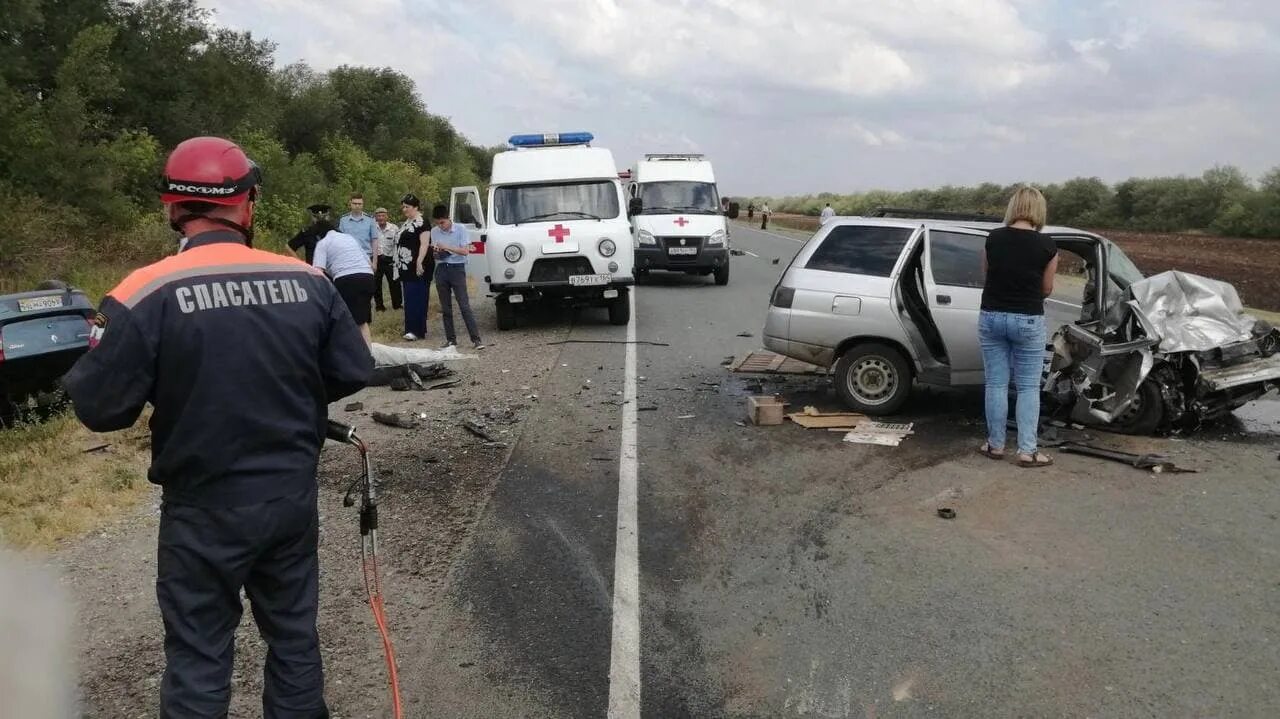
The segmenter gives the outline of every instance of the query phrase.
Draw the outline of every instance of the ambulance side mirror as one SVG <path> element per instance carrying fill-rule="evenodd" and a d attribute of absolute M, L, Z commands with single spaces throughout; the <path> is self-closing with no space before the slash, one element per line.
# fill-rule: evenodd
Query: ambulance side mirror
<path fill-rule="evenodd" d="M 738 219 L 740 212 L 740 207 L 739 203 L 734 202 L 730 202 L 726 214 L 730 219 Z"/>
<path fill-rule="evenodd" d="M 640 214 L 643 210 L 643 203 L 641 198 L 631 198 L 628 204 L 628 216 L 634 216 Z"/>

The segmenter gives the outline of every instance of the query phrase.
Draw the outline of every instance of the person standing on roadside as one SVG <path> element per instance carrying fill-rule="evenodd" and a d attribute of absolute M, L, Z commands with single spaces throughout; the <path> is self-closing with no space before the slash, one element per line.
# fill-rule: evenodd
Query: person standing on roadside
<path fill-rule="evenodd" d="M 384 208 L 380 207 L 375 210 L 374 215 L 379 234 L 377 245 L 377 266 L 375 272 L 375 304 L 377 311 L 385 311 L 382 290 L 384 278 L 387 284 L 393 310 L 400 310 L 402 302 L 401 289 L 394 261 L 397 239 L 400 231 L 397 225 L 388 221 L 388 211 Z"/>
<path fill-rule="evenodd" d="M 771 211 L 767 202 L 762 204 L 760 210 L 762 219 L 761 230 L 766 230 L 771 213 Z"/>
<path fill-rule="evenodd" d="M 835 216 L 835 211 L 831 206 L 828 202 L 820 214 L 820 226 L 825 224 Z"/>
<path fill-rule="evenodd" d="M 438 260 L 435 277 L 446 340 L 442 348 L 457 346 L 452 306 L 455 297 L 460 313 L 475 350 L 484 349 L 469 302 L 466 266 L 467 256 L 471 251 L 471 243 L 468 229 L 451 221 L 447 205 L 440 204 L 433 207 L 432 214 L 434 225 L 430 232 L 431 242 Z"/>
<path fill-rule="evenodd" d="M 748 219 L 751 220 L 754 218 L 755 208 L 754 203 L 749 204 L 747 209 L 748 213 Z"/>
<path fill-rule="evenodd" d="M 374 273 L 364 260 L 363 249 L 352 236 L 337 231 L 326 223 L 324 235 L 316 247 L 313 265 L 326 273 L 332 280 L 366 342 L 371 344 L 371 312 L 370 307 L 374 292 Z"/>
<path fill-rule="evenodd" d="M 1037 450 L 1041 376 L 1046 345 L 1044 300 L 1052 294 L 1058 262 L 1058 250 L 1054 241 L 1040 232 L 1046 223 L 1047 207 L 1043 194 L 1037 188 L 1022 186 L 1016 190 L 1007 207 L 1004 226 L 991 231 L 986 241 L 982 262 L 985 279 L 979 321 L 979 333 L 985 368 L 985 410 L 988 438 L 978 450 L 982 454 L 996 460 L 1004 459 L 1009 403 L 1008 391 L 1011 375 L 1016 389 L 1016 412 L 1018 465 L 1025 467 L 1044 467 L 1053 463 L 1052 459 Z"/>
<path fill-rule="evenodd" d="M 307 209 L 311 216 L 311 221 L 309 225 L 289 240 L 288 247 L 293 251 L 303 250 L 305 260 L 308 264 L 312 262 L 316 245 L 324 233 L 318 230 L 321 223 L 328 223 L 331 208 L 328 204 L 318 203 L 310 206 Z"/>
<path fill-rule="evenodd" d="M 329 716 L 323 694 L 322 657 L 316 623 L 319 591 L 317 471 L 328 405 L 363 388 L 373 372 L 373 359 L 337 290 L 317 269 L 295 258 L 252 248 L 254 218 L 262 176 L 237 144 L 218 137 L 197 137 L 178 144 L 165 163 L 160 192 L 170 224 L 189 239 L 183 251 L 133 272 L 104 297 L 90 334 L 90 347 L 61 381 L 81 422 L 96 433 L 130 428 L 150 402 L 151 457 L 148 479 L 162 488 L 156 555 L 156 596 L 164 628 L 165 667 L 159 685 L 159 717 L 227 717 L 231 693 L 235 635 L 243 613 L 242 588 L 267 646 L 260 717 L 318 719 Z"/>
<path fill-rule="evenodd" d="M 362 195 L 354 192 L 349 199 L 349 213 L 341 217 L 337 229 L 341 232 L 355 238 L 366 253 L 371 272 L 376 268 L 376 247 L 378 240 L 378 227 L 372 217 L 364 213 L 364 200 Z"/>
<path fill-rule="evenodd" d="M 435 260 L 430 250 L 429 228 L 422 217 L 419 199 L 411 193 L 402 196 L 401 209 L 405 220 L 401 224 L 396 250 L 395 266 L 403 291 L 405 341 L 416 341 L 427 337 L 427 313 L 429 305 L 429 291 Z"/>

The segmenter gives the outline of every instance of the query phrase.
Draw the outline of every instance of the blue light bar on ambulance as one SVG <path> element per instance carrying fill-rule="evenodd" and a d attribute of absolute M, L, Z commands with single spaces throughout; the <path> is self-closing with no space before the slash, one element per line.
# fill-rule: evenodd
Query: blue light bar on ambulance
<path fill-rule="evenodd" d="M 590 143 L 594 138 L 590 132 L 572 132 L 570 133 L 524 134 L 511 136 L 507 142 L 514 147 L 530 147 L 585 144 Z"/>

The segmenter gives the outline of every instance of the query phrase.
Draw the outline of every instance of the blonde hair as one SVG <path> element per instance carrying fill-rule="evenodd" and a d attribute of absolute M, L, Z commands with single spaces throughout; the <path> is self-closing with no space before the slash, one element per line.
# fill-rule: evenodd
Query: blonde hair
<path fill-rule="evenodd" d="M 1047 202 L 1041 191 L 1029 185 L 1023 185 L 1014 192 L 1008 204 L 1004 220 L 1005 225 L 1011 225 L 1018 221 L 1023 220 L 1029 222 L 1036 230 L 1040 230 L 1045 226 L 1047 217 Z"/>

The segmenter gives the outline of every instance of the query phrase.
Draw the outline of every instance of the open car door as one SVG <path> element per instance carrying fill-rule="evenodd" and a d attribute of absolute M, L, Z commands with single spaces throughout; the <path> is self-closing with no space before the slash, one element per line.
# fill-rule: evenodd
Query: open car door
<path fill-rule="evenodd" d="M 926 249 L 924 257 L 924 278 L 926 303 L 945 347 L 950 366 L 952 385 L 981 384 L 984 374 L 983 356 L 978 338 L 978 324 L 984 280 L 981 263 L 987 232 L 962 228 L 930 228 L 926 234 Z"/>
<path fill-rule="evenodd" d="M 468 273 L 482 278 L 488 274 L 487 259 L 485 254 L 486 234 L 485 216 L 478 187 L 468 186 L 451 189 L 449 211 L 453 222 L 467 228 L 471 243 L 472 254 L 468 257 Z"/>

